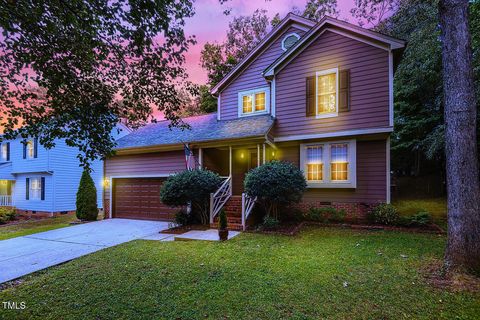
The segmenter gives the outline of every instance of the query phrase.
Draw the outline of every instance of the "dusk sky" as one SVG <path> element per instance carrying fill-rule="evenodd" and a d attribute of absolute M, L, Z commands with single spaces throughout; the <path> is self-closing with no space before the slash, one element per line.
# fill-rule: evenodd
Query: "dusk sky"
<path fill-rule="evenodd" d="M 305 7 L 306 0 L 272 0 L 268 1 L 262 0 L 231 0 L 222 5 L 220 4 L 219 0 L 198 0 L 194 3 L 196 15 L 187 21 L 185 30 L 188 35 L 195 35 L 198 43 L 190 48 L 186 56 L 187 60 L 187 68 L 191 81 L 201 84 L 206 83 L 206 74 L 200 65 L 200 53 L 203 46 L 206 42 L 222 42 L 225 38 L 228 27 L 228 23 L 236 16 L 243 15 L 251 15 L 258 8 L 266 9 L 270 18 L 274 16 L 277 12 L 283 17 L 295 6 L 302 9 Z M 350 10 L 353 6 L 354 0 L 337 0 L 338 4 L 337 8 L 340 12 L 340 18 L 352 20 Z M 231 14 L 227 16 L 223 13 L 226 8 L 232 8 Z"/>

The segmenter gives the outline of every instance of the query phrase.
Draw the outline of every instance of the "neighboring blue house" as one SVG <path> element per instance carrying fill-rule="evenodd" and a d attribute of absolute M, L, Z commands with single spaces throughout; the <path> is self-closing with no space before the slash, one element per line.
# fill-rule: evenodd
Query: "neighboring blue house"
<path fill-rule="evenodd" d="M 77 156 L 79 149 L 67 146 L 64 140 L 57 140 L 54 148 L 47 150 L 35 138 L 25 140 L 21 138 L 10 141 L 3 141 L 0 145 L 0 206 L 12 206 L 16 208 L 18 214 L 29 216 L 45 217 L 75 211 L 76 194 L 83 169 L 80 165 Z M 97 203 L 99 208 L 103 208 L 102 193 L 102 187 L 104 172 L 103 161 L 97 160 L 91 164 L 92 171 L 91 175 L 97 189 Z M 119 124 L 112 134 L 115 140 L 131 132 L 125 125 Z"/>

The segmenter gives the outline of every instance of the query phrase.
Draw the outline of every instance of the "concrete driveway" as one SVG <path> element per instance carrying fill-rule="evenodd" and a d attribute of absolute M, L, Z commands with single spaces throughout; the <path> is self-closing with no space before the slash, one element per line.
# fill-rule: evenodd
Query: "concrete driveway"
<path fill-rule="evenodd" d="M 49 267 L 110 247 L 136 239 L 146 238 L 156 234 L 160 231 L 168 228 L 168 222 L 121 219 L 108 219 L 44 232 L 0 241 L 0 283 L 6 282 L 42 269 Z"/>

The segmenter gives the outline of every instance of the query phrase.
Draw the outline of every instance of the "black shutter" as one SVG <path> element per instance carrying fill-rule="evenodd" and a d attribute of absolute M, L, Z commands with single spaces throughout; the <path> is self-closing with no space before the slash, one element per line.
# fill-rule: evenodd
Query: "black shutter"
<path fill-rule="evenodd" d="M 34 141 L 34 158 L 37 158 L 38 154 L 38 138 L 35 138 Z"/>
<path fill-rule="evenodd" d="M 339 112 L 346 112 L 350 110 L 349 92 L 350 88 L 350 75 L 349 70 L 341 70 L 339 73 Z"/>
<path fill-rule="evenodd" d="M 26 159 L 27 147 L 26 143 L 28 142 L 24 141 L 22 142 L 23 146 L 23 159 Z"/>
<path fill-rule="evenodd" d="M 7 156 L 6 161 L 10 161 L 10 142 L 7 142 L 6 144 L 7 148 L 6 146 L 7 150 Z"/>
<path fill-rule="evenodd" d="M 45 200 L 45 177 L 41 177 L 41 200 Z"/>
<path fill-rule="evenodd" d="M 26 178 L 26 198 L 24 199 L 29 200 L 29 196 L 30 182 L 30 178 Z"/>
<path fill-rule="evenodd" d="M 311 76 L 306 78 L 306 116 L 308 117 L 317 115 L 316 114 L 316 104 L 315 93 L 316 95 L 315 88 L 315 76 Z"/>

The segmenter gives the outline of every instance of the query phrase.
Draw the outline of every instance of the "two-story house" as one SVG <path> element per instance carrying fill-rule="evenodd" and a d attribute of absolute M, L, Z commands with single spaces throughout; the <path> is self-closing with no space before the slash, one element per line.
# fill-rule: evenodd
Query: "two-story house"
<path fill-rule="evenodd" d="M 76 205 L 76 195 L 83 170 L 77 157 L 78 149 L 67 145 L 63 139 L 55 140 L 55 147 L 51 149 L 44 148 L 36 138 L 24 139 L 20 137 L 14 140 L 4 141 L 0 144 L 0 206 L 8 206 L 15 207 L 17 214 L 30 217 L 50 217 L 62 213 L 70 213 L 75 211 Z M 97 203 L 99 208 L 103 208 L 103 191 L 104 162 L 100 160 L 94 160 L 91 165 L 92 171 L 91 175 L 96 185 L 97 191 Z M 117 139 L 129 133 L 130 129 L 120 123 L 112 132 L 113 137 Z"/>
<path fill-rule="evenodd" d="M 227 205 L 227 214 L 239 217 L 237 223 L 244 225 L 253 201 L 243 193 L 244 176 L 248 170 L 273 159 L 290 161 L 302 169 L 309 186 L 299 207 L 305 209 L 312 206 L 332 206 L 345 209 L 351 217 L 361 217 L 372 205 L 390 201 L 390 154 L 389 137 L 393 129 L 393 73 L 406 42 L 329 17 L 317 23 L 290 13 L 229 73 L 211 90 L 218 98 L 218 112 L 184 119 L 191 125 L 191 130 L 168 129 L 168 122 L 151 124 L 120 139 L 116 156 L 106 160 L 106 176 L 110 181 L 104 200 L 109 217 L 156 219 L 171 219 L 172 211 L 160 202 L 159 190 L 166 177 L 186 168 L 184 144 L 193 150 L 200 166 L 217 172 L 225 178 L 225 182 L 211 198 L 211 220 L 215 217 L 222 206 Z M 241 207 L 241 213 L 235 212 L 235 207 Z"/>

